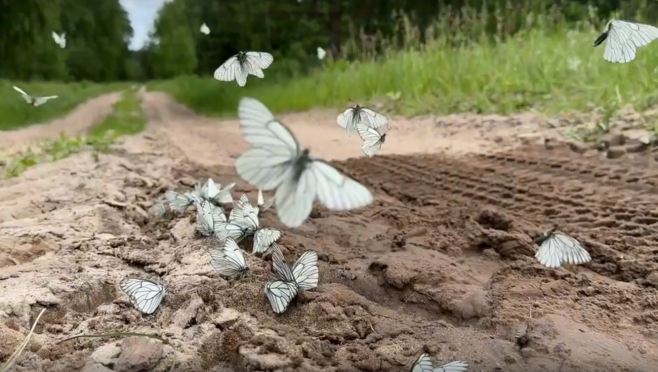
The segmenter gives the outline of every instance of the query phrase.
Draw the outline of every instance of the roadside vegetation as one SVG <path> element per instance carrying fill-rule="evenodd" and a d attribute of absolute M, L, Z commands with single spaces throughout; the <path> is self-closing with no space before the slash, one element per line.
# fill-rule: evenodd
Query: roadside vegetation
<path fill-rule="evenodd" d="M 28 147 L 24 150 L 16 154 L 11 154 L 7 159 L 0 159 L 0 172 L 4 178 L 12 178 L 21 174 L 27 169 L 38 164 L 60 160 L 80 152 L 89 152 L 96 162 L 101 155 L 109 152 L 112 144 L 121 136 L 136 134 L 144 130 L 145 126 L 145 119 L 137 93 L 135 89 L 130 89 L 123 92 L 122 98 L 113 107 L 113 111 L 104 121 L 93 127 L 84 135 L 72 136 L 62 135 L 58 138 L 40 141 Z"/>
<path fill-rule="evenodd" d="M 0 80 L 0 131 L 13 130 L 29 125 L 46 122 L 53 119 L 64 116 L 81 104 L 92 98 L 128 87 L 127 83 L 100 84 L 88 82 L 68 83 L 38 82 L 30 83 Z M 12 89 L 13 84 L 33 96 L 46 96 L 57 95 L 57 98 L 37 107 L 30 106 L 19 93 Z"/>
<path fill-rule="evenodd" d="M 276 112 L 304 110 L 319 106 L 341 108 L 358 103 L 372 105 L 384 111 L 405 114 L 495 113 L 504 114 L 531 110 L 550 115 L 559 113 L 586 112 L 603 107 L 608 112 L 614 112 L 629 104 L 641 111 L 656 104 L 658 93 L 654 86 L 658 74 L 658 42 L 639 49 L 636 60 L 627 64 L 612 64 L 603 59 L 604 45 L 594 49 L 591 44 L 604 28 L 608 19 L 591 10 L 575 22 L 556 12 L 537 13 L 529 9 L 510 10 L 503 7 L 496 10 L 496 20 L 492 27 L 490 11 L 464 10 L 456 16 L 452 13 L 441 15 L 421 32 L 407 17 L 401 19 L 394 34 L 402 36 L 402 43 L 386 40 L 377 41 L 382 53 L 372 54 L 360 40 L 364 39 L 357 34 L 343 48 L 345 54 L 359 56 L 350 61 L 328 58 L 321 62 L 316 59 L 307 73 L 290 76 L 289 61 L 276 59 L 271 68 L 265 71 L 264 80 L 250 76 L 246 87 L 240 89 L 235 82 L 220 82 L 209 76 L 180 76 L 170 80 L 152 82 L 148 86 L 150 90 L 161 90 L 169 93 L 178 101 L 205 115 L 216 116 L 235 116 L 238 99 L 244 96 L 257 97 Z M 645 20 L 630 14 L 626 17 L 640 22 Z"/>

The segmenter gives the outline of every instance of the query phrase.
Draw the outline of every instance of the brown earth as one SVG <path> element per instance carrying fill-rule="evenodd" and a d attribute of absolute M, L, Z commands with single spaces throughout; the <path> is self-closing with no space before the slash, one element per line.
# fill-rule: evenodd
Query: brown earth
<path fill-rule="evenodd" d="M 146 93 L 143 101 L 150 125 L 144 134 L 124 140 L 96 164 L 90 154 L 79 154 L 56 163 L 36 166 L 17 178 L 0 182 L 0 360 L 4 361 L 25 334 L 41 309 L 47 308 L 33 340 L 16 367 L 16 371 L 167 371 L 176 359 L 176 371 L 405 371 L 424 349 L 441 361 L 468 360 L 472 371 L 656 371 L 658 360 L 658 168 L 650 154 L 624 150 L 612 160 L 608 153 L 545 140 L 560 137 L 536 116 L 499 117 L 391 118 L 394 129 L 380 156 L 368 160 L 361 155 L 358 136 L 349 137 L 334 123 L 337 112 L 321 111 L 281 116 L 303 143 L 373 190 L 377 200 L 362 212 L 332 213 L 316 205 L 309 222 L 298 229 L 284 229 L 273 214 L 266 214 L 261 224 L 283 229 L 281 243 L 290 262 L 306 249 L 316 249 L 320 258 L 320 286 L 297 300 L 284 315 L 274 316 L 263 294 L 264 282 L 272 277 L 267 261 L 247 254 L 252 273 L 246 280 L 225 282 L 213 271 L 203 242 L 194 238 L 194 216 L 159 222 L 146 214 L 166 188 L 187 189 L 197 178 L 209 176 L 222 184 L 237 181 L 236 191 L 255 197 L 254 189 L 239 180 L 230 164 L 246 147 L 236 121 L 219 122 L 197 116 L 158 93 Z M 581 267 L 555 270 L 543 268 L 534 259 L 534 235 L 555 225 L 583 241 L 594 261 Z M 144 317 L 128 303 L 117 282 L 126 275 L 161 279 L 169 291 L 157 314 Z M 122 331 L 157 333 L 168 340 L 167 346 L 145 338 L 61 340 L 72 335 Z"/>

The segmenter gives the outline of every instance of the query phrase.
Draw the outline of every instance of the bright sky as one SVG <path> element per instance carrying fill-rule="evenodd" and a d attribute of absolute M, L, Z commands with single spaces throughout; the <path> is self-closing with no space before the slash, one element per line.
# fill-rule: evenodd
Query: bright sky
<path fill-rule="evenodd" d="M 120 0 L 121 5 L 125 8 L 128 13 L 134 33 L 133 39 L 131 40 L 130 49 L 135 50 L 141 48 L 148 39 L 148 35 L 153 25 L 157 12 L 164 3 L 169 0 Z"/>

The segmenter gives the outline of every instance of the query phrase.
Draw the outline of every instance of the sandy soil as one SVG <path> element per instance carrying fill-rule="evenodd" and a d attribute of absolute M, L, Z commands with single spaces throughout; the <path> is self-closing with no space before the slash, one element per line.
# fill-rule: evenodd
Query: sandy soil
<path fill-rule="evenodd" d="M 368 160 L 361 155 L 358 136 L 349 137 L 334 123 L 337 112 L 323 111 L 282 116 L 302 142 L 372 189 L 377 201 L 359 213 L 330 213 L 317 205 L 308 224 L 293 230 L 283 228 L 271 213 L 261 223 L 285 230 L 281 243 L 289 261 L 308 248 L 319 252 L 321 280 L 317 291 L 305 293 L 284 315 L 274 317 L 261 289 L 271 275 L 268 261 L 248 255 L 252 273 L 247 279 L 227 283 L 212 270 L 203 242 L 194 238 L 194 217 L 159 222 L 146 214 L 166 188 L 186 189 L 199 177 L 210 176 L 223 184 L 235 180 L 237 193 L 256 191 L 237 178 L 230 164 L 246 147 L 236 121 L 220 122 L 199 117 L 158 93 L 146 93 L 143 98 L 149 125 L 144 134 L 124 140 L 96 164 L 90 154 L 80 154 L 56 163 L 36 166 L 17 178 L 0 183 L 0 362 L 6 359 L 41 309 L 48 308 L 28 349 L 21 358 L 16 371 L 167 371 L 176 358 L 178 371 L 406 371 L 424 349 L 441 361 L 468 360 L 472 371 L 615 371 L 654 371 L 658 358 L 658 196 L 658 174 L 652 154 L 624 150 L 612 160 L 608 153 L 544 140 L 560 137 L 537 116 L 392 119 L 395 128 L 381 155 Z M 555 225 L 584 242 L 594 261 L 582 267 L 555 270 L 543 268 L 533 260 L 532 236 Z M 153 316 L 141 316 L 117 287 L 124 275 L 161 279 L 169 289 L 160 311 Z M 55 343 L 71 335 L 119 331 L 156 332 L 170 342 L 166 345 L 146 338 L 88 339 Z"/>
<path fill-rule="evenodd" d="M 78 107 L 71 114 L 64 118 L 55 120 L 46 124 L 39 124 L 13 131 L 4 131 L 0 137 L 0 153 L 5 154 L 12 153 L 31 143 L 46 139 L 54 139 L 63 134 L 71 136 L 83 133 L 92 126 L 101 122 L 112 112 L 112 106 L 120 99 L 120 93 L 111 93 L 91 99 Z"/>

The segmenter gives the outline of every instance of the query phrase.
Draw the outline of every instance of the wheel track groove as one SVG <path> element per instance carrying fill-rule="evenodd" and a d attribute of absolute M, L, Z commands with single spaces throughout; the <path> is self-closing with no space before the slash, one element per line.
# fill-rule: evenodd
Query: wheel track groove
<path fill-rule="evenodd" d="M 565 164 L 572 164 L 548 175 L 544 168 L 554 166 L 548 161 L 541 166 L 533 152 L 519 151 L 512 153 L 454 159 L 439 155 L 401 156 L 397 155 L 352 159 L 334 163 L 354 178 L 410 206 L 437 206 L 436 216 L 441 216 L 438 205 L 449 205 L 472 213 L 490 204 L 516 219 L 528 221 L 540 228 L 547 228 L 554 224 L 585 243 L 594 259 L 589 268 L 599 273 L 621 280 L 643 279 L 658 268 L 655 256 L 658 251 L 658 197 L 647 193 L 647 188 L 632 188 L 631 177 L 622 178 L 601 188 L 596 174 L 624 174 L 646 180 L 642 169 L 626 165 L 589 163 L 573 155 L 574 161 L 564 156 Z M 590 167 L 588 172 L 580 174 L 581 167 Z"/>

